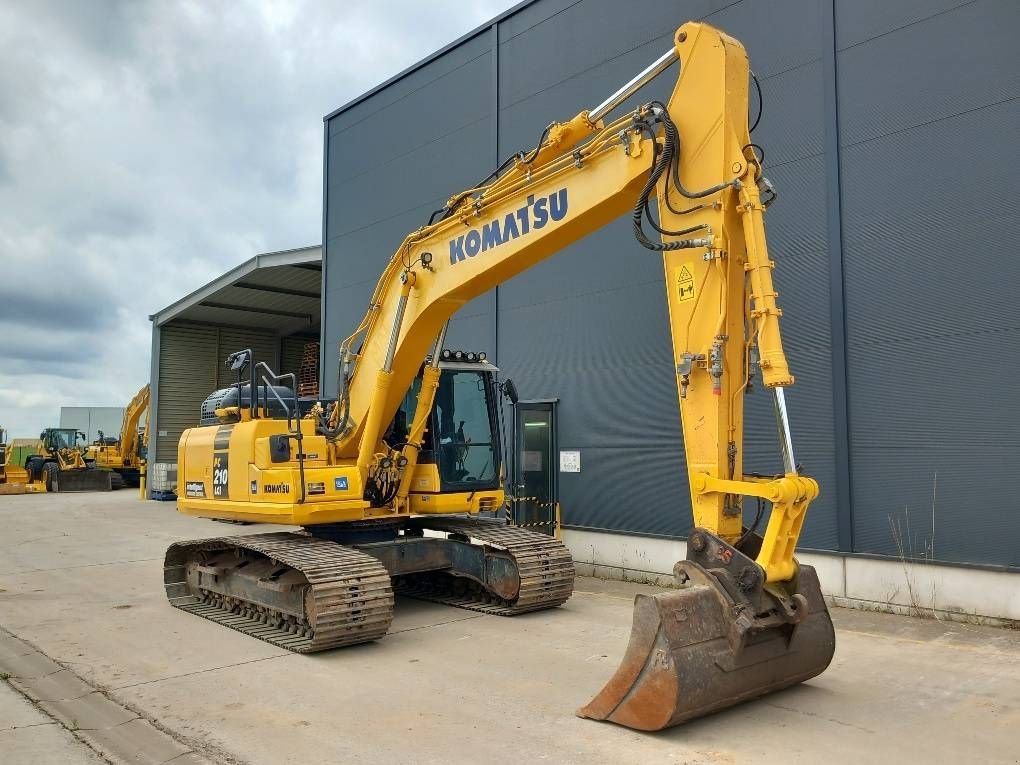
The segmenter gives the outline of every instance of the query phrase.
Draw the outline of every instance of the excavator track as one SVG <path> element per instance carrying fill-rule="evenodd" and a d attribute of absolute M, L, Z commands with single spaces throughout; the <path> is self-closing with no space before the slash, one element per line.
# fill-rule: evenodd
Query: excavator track
<path fill-rule="evenodd" d="M 394 597 L 388 572 L 376 559 L 354 549 L 299 533 L 277 532 L 249 536 L 223 537 L 175 543 L 168 548 L 165 559 L 164 578 L 168 600 L 176 607 L 294 652 L 309 653 L 376 640 L 387 632 L 393 617 Z M 232 553 L 240 561 L 275 564 L 275 571 L 258 581 L 269 592 L 296 592 L 302 604 L 302 614 L 233 596 L 201 585 L 202 576 L 216 578 L 215 567 L 204 564 Z M 304 582 L 280 585 L 280 571 L 292 575 L 299 572 Z"/>
<path fill-rule="evenodd" d="M 560 606 L 570 598 L 574 587 L 575 569 L 569 550 L 558 540 L 550 536 L 494 521 L 463 518 L 418 518 L 414 523 L 420 528 L 464 536 L 504 551 L 514 559 L 520 578 L 519 592 L 514 599 L 500 598 L 469 581 L 439 572 L 429 572 L 398 577 L 395 581 L 395 590 L 401 595 L 494 615 L 509 616 Z"/>

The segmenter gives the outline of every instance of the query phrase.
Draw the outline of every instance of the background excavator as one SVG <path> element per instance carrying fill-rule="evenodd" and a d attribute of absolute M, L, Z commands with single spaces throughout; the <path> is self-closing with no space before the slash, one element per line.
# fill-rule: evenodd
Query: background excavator
<path fill-rule="evenodd" d="M 98 468 L 111 471 L 114 489 L 126 486 L 138 487 L 145 458 L 145 449 L 147 438 L 147 427 L 150 389 L 147 383 L 135 395 L 125 409 L 118 438 L 107 437 L 99 430 L 97 440 L 86 449 L 85 460 Z M 143 414 L 145 418 L 145 425 L 141 425 Z"/>
<path fill-rule="evenodd" d="M 238 373 L 237 386 L 215 393 L 203 406 L 203 425 L 184 432 L 178 449 L 179 510 L 193 516 L 302 526 L 305 530 L 174 543 L 165 554 L 165 586 L 171 604 L 293 651 L 306 652 L 375 640 L 388 630 L 396 591 L 502 616 L 559 605 L 570 597 L 574 573 L 570 555 L 556 539 L 481 517 L 503 504 L 496 369 L 479 354 L 445 348 L 446 324 L 462 305 L 629 211 L 638 244 L 662 255 L 694 524 L 686 559 L 675 564 L 676 591 L 637 597 L 630 645 L 616 675 L 578 715 L 656 731 L 822 673 L 834 654 L 834 631 L 813 569 L 798 564 L 793 553 L 817 484 L 797 469 L 783 391 L 794 382 L 784 354 L 763 215 L 774 194 L 748 130 L 749 64 L 741 43 L 704 23 L 688 23 L 677 29 L 671 49 L 603 103 L 543 132 L 535 148 L 510 157 L 475 186 L 455 195 L 403 241 L 380 278 L 363 321 L 340 346 L 337 401 L 306 411 L 294 392 L 294 375 L 278 376 L 244 349 L 227 360 Z M 780 475 L 757 475 L 744 470 L 744 395 L 758 375 L 774 397 L 784 470 Z M 630 95 L 678 61 L 680 71 L 669 103 L 648 102 L 613 120 L 607 119 Z M 745 496 L 772 504 L 764 530 L 742 521 Z"/>

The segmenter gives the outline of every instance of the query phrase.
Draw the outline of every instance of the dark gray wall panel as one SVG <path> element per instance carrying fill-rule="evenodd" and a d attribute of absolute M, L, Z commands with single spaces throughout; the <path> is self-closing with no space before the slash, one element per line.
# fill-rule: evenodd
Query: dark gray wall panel
<path fill-rule="evenodd" d="M 903 27 L 838 52 L 841 143 L 850 145 L 1015 98 L 1020 88 L 1020 57 L 1016 50 L 1015 36 L 1020 26 L 1020 3 L 997 0 L 980 0 Z M 841 2 L 836 6 L 843 9 L 841 16 L 850 17 L 856 3 Z"/>
<path fill-rule="evenodd" d="M 1003 255 L 1016 250 L 1018 197 L 1006 190 L 1017 187 L 1014 168 L 1004 158 L 1013 150 L 1010 130 L 1020 124 L 1020 103 L 1012 101 L 843 150 L 843 172 L 849 190 L 844 205 L 846 226 L 848 326 L 856 346 L 880 343 L 899 338 L 996 331 L 1020 326 L 1020 304 L 1016 299 L 1016 261 Z"/>
<path fill-rule="evenodd" d="M 469 121 L 486 113 L 488 104 L 479 104 L 476 110 L 451 110 L 446 116 L 436 113 L 434 95 L 439 92 L 455 92 L 458 86 L 472 79 L 474 75 L 464 71 L 475 68 L 480 59 L 488 57 L 491 47 L 487 34 L 483 33 L 450 50 L 444 55 L 409 73 L 383 90 L 345 110 L 330 120 L 330 137 L 343 135 L 355 126 L 391 121 L 390 125 L 379 124 L 365 135 L 385 137 L 392 146 L 447 132 L 452 125 Z M 398 119 L 418 114 L 419 129 L 409 132 L 409 124 Z M 429 120 L 420 119 L 423 114 L 429 114 Z M 390 158 L 386 154 L 379 159 Z"/>
<path fill-rule="evenodd" d="M 418 218 L 415 228 L 426 222 L 429 211 L 441 205 L 452 193 L 479 180 L 491 170 L 491 133 L 491 117 L 487 116 L 448 135 L 438 138 L 426 145 L 403 154 L 396 160 L 383 163 L 366 173 L 347 178 L 333 176 L 329 192 L 337 207 L 330 211 L 336 224 L 330 228 L 330 237 L 340 236 L 376 224 L 385 222 L 402 213 L 413 211 L 430 204 L 431 208 Z M 331 147 L 330 166 L 344 168 L 350 147 L 341 141 Z"/>
<path fill-rule="evenodd" d="M 560 426 L 561 441 L 571 440 L 579 446 L 620 445 L 628 448 L 643 445 L 679 447 L 679 417 L 676 404 L 676 384 L 668 338 L 668 327 L 661 284 L 654 283 L 618 289 L 609 305 L 605 294 L 597 293 L 500 311 L 501 367 L 515 378 L 520 395 L 525 399 L 559 397 L 561 401 Z M 614 309 L 626 306 L 625 313 Z"/>
<path fill-rule="evenodd" d="M 836 45 L 841 49 L 862 43 L 973 2 L 973 0 L 897 0 L 893 3 L 886 0 L 838 0 L 834 3 L 835 17 Z M 1013 0 L 1000 0 L 1001 4 L 1011 4 Z"/>
<path fill-rule="evenodd" d="M 1020 565 L 1020 549 L 1016 543 L 1020 473 L 1017 468 L 1020 451 L 1020 415 L 1016 402 L 1016 359 L 1020 358 L 1020 328 L 1009 331 L 899 339 L 862 349 L 852 348 L 852 366 L 859 382 L 853 389 L 872 394 L 868 402 L 854 396 L 853 439 L 857 547 L 862 551 L 895 554 L 897 550 L 889 528 L 890 519 L 908 514 L 921 542 L 930 539 L 932 494 L 936 501 L 935 525 L 936 556 L 945 560 Z M 955 363 L 946 360 L 987 359 L 989 363 Z"/>
<path fill-rule="evenodd" d="M 626 449 L 615 446 L 582 449 L 582 472 L 574 474 L 560 474 L 560 485 L 562 522 L 569 526 L 671 536 L 686 536 L 692 527 L 690 503 L 686 488 L 686 469 L 682 450 L 642 447 Z M 593 475 L 605 475 L 607 480 L 591 481 Z M 570 448 L 569 442 L 560 441 L 564 448 Z"/>
<path fill-rule="evenodd" d="M 836 27 L 847 46 L 838 55 L 850 428 L 855 550 L 899 555 L 893 523 L 905 530 L 908 515 L 912 534 L 905 553 L 947 561 L 1020 564 L 1015 541 L 1020 530 L 1016 458 L 1020 444 L 1020 413 L 1014 399 L 1020 354 L 1020 309 L 1014 295 L 1020 272 L 1013 254 L 1020 246 L 1014 138 L 1020 121 L 1018 62 L 1012 37 L 1020 24 L 1020 5 L 982 1 L 943 11 L 937 3 L 922 9 L 915 3 L 880 13 L 868 4 L 839 2 Z"/>

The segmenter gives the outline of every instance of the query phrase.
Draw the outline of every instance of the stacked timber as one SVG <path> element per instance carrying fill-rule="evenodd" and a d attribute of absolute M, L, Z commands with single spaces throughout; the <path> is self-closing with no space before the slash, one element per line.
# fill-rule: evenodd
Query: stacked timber
<path fill-rule="evenodd" d="M 303 397 L 317 397 L 319 393 L 319 343 L 315 341 L 305 344 L 300 369 L 298 375 L 298 396 Z"/>

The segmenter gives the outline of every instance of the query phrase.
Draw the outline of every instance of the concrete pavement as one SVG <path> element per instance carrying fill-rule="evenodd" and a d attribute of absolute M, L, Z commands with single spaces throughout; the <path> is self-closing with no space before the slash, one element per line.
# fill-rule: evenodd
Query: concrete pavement
<path fill-rule="evenodd" d="M 581 578 L 574 597 L 559 610 L 505 619 L 400 598 L 391 633 L 377 643 L 308 656 L 293 655 L 167 606 L 162 589 L 162 553 L 172 540 L 266 530 L 180 517 L 172 503 L 140 502 L 132 491 L 109 494 L 0 496 L 0 624 L 119 703 L 172 734 L 180 745 L 217 761 L 257 763 L 517 761 L 647 763 L 830 762 L 1020 762 L 1020 632 L 835 609 L 838 651 L 830 669 L 811 682 L 653 736 L 576 718 L 572 711 L 591 697 L 612 674 L 628 640 L 633 593 L 653 588 Z M 0 761 L 10 761 L 1 732 Z"/>
<path fill-rule="evenodd" d="M 77 739 L 59 723 L 42 712 L 5 682 L 0 682 L 0 754 L 6 763 L 32 763 L 36 765 L 97 765 L 103 761 L 99 756 Z"/>

